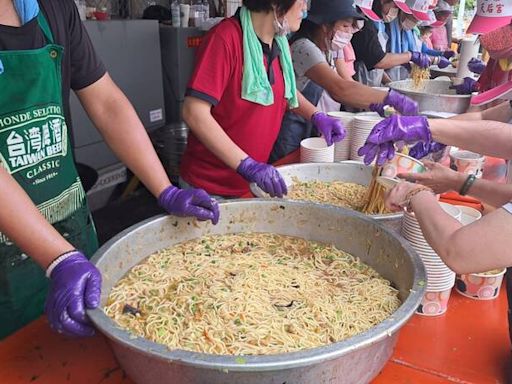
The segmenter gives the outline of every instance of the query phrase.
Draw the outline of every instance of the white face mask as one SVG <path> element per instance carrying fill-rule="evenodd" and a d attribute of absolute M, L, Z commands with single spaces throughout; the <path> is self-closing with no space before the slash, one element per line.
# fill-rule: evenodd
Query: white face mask
<path fill-rule="evenodd" d="M 336 32 L 332 39 L 330 44 L 332 52 L 333 51 L 337 51 L 342 49 L 347 45 L 349 44 L 353 35 L 352 33 L 340 31 L 336 31 Z"/>
<path fill-rule="evenodd" d="M 409 19 L 411 18 L 405 18 L 401 23 L 402 29 L 406 31 L 408 31 L 413 29 L 416 27 L 417 23 L 416 21 Z"/>
<path fill-rule="evenodd" d="M 282 22 L 279 21 L 275 12 L 274 10 L 274 23 L 273 21 L 274 26 L 274 30 L 277 36 L 285 36 L 292 32 L 291 31 L 287 18 L 285 16 L 282 20 Z"/>
<path fill-rule="evenodd" d="M 388 12 L 387 14 L 383 15 L 382 19 L 385 23 L 389 23 L 398 17 L 398 12 L 399 14 L 398 8 L 391 8 Z"/>

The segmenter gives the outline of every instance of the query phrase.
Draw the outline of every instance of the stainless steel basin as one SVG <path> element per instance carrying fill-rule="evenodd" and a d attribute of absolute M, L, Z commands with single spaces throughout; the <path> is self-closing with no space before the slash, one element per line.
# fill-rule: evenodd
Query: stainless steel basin
<path fill-rule="evenodd" d="M 425 80 L 420 87 L 415 88 L 413 80 L 410 79 L 406 80 L 397 81 L 387 84 L 390 88 L 408 96 L 418 102 L 420 112 L 426 111 L 447 112 L 459 114 L 466 112 L 470 104 L 471 95 L 457 95 L 454 89 L 449 89 L 453 82 L 445 80 Z"/>
<path fill-rule="evenodd" d="M 302 181 L 313 181 L 315 180 L 328 182 L 333 181 L 339 181 L 355 183 L 367 186 L 371 183 L 373 167 L 357 161 L 353 161 L 349 160 L 336 163 L 306 163 L 285 165 L 277 167 L 287 186 L 289 189 L 293 184 L 293 178 L 295 177 Z M 394 213 L 367 215 L 375 220 L 389 220 L 403 217 L 403 212 L 396 212 Z M 254 183 L 250 183 L 251 192 L 257 197 L 263 198 L 267 198 L 270 196 L 263 191 Z"/>
<path fill-rule="evenodd" d="M 205 235 L 247 232 L 269 232 L 300 237 L 332 244 L 360 258 L 375 269 L 398 289 L 402 304 L 392 316 L 366 332 L 337 343 L 298 352 L 265 356 L 245 356 L 242 364 L 237 356 L 224 356 L 169 349 L 162 345 L 140 338 L 135 338 L 115 325 L 99 308 L 88 313 L 99 331 L 106 335 L 121 366 L 136 383 L 143 384 L 171 383 L 182 384 L 342 384 L 366 384 L 375 377 L 390 358 L 400 329 L 413 314 L 424 295 L 426 276 L 423 264 L 407 242 L 375 221 L 351 210 L 316 204 L 279 200 L 247 199 L 220 203 L 221 219 L 218 225 L 169 216 L 161 216 L 147 220 L 124 231 L 100 248 L 92 259 L 103 274 L 102 306 L 104 304 L 113 286 L 129 269 L 154 252 L 177 243 Z"/>

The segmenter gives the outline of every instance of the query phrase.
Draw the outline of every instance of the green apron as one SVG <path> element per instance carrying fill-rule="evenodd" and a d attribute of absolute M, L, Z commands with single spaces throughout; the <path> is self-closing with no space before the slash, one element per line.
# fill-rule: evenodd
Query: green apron
<path fill-rule="evenodd" d="M 47 45 L 40 49 L 17 51 L 0 51 L 0 164 L 11 174 L 27 193 L 43 215 L 69 242 L 89 256 L 97 249 L 97 238 L 86 200 L 86 196 L 74 164 L 62 102 L 61 66 L 63 47 L 54 44 L 53 35 L 41 10 L 36 18 L 47 40 Z M 48 286 L 44 271 L 5 236 L 0 232 L 0 340 L 42 314 Z"/>

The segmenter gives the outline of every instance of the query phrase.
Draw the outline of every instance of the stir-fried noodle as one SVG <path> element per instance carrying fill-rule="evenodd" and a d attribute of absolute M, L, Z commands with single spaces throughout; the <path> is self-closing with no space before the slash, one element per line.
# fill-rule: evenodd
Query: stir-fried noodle
<path fill-rule="evenodd" d="M 350 255 L 331 246 L 297 238 L 265 233 L 247 233 L 207 237 L 182 243 L 154 254 L 132 269 L 111 291 L 105 311 L 120 326 L 139 336 L 165 345 L 170 348 L 229 355 L 276 354 L 316 347 L 339 341 L 367 330 L 390 316 L 400 305 L 396 290 L 374 270 Z"/>

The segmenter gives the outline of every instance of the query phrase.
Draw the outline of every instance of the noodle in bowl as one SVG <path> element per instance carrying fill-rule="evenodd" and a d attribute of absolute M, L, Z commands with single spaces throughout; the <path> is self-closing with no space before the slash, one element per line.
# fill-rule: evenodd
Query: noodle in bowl
<path fill-rule="evenodd" d="M 425 270 L 419 258 L 405 241 L 373 220 L 351 210 L 316 204 L 279 200 L 247 199 L 220 203 L 221 219 L 217 226 L 189 219 L 164 216 L 148 220 L 123 232 L 104 245 L 93 257 L 93 261 L 102 273 L 104 280 L 101 304 L 104 308 L 113 288 L 130 269 L 155 252 L 187 241 L 207 236 L 247 233 L 269 233 L 303 238 L 308 241 L 330 244 L 359 258 L 392 283 L 402 304 L 392 315 L 364 332 L 344 340 L 319 347 L 271 355 L 221 355 L 193 352 L 180 349 L 170 350 L 164 345 L 132 335 L 118 326 L 100 308 L 88 312 L 95 326 L 108 337 L 114 352 L 122 367 L 135 382 L 149 384 L 165 382 L 223 384 L 241 383 L 251 384 L 292 382 L 296 384 L 325 383 L 367 383 L 376 376 L 391 355 L 399 330 L 414 312 L 424 294 L 425 286 Z"/>

